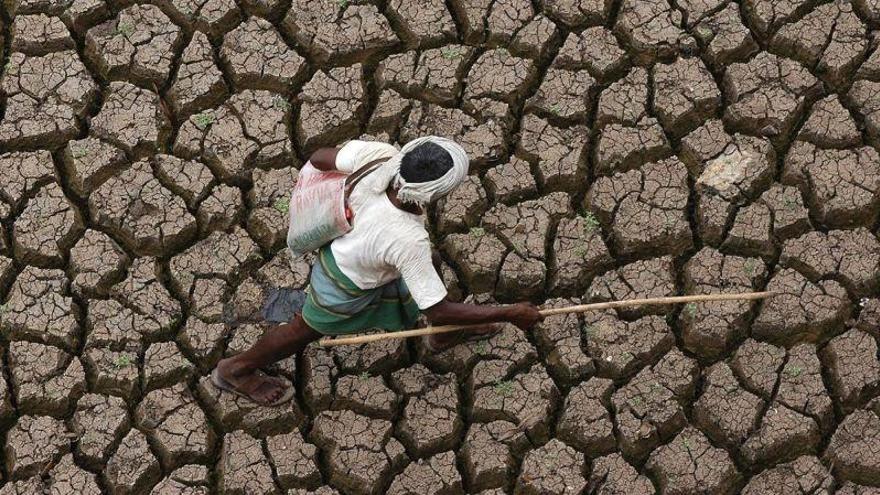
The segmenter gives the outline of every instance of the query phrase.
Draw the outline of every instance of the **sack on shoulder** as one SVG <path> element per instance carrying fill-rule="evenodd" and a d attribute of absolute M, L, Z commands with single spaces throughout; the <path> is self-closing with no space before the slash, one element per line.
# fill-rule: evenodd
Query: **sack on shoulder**
<path fill-rule="evenodd" d="M 380 159 L 367 164 L 352 174 L 335 171 L 320 171 L 308 161 L 301 169 L 292 193 L 289 205 L 289 227 L 287 237 L 287 244 L 295 257 L 314 251 L 336 238 L 348 233 L 352 228 L 351 220 L 346 215 L 348 197 L 356 184 L 362 179 L 378 168 L 387 159 Z"/>

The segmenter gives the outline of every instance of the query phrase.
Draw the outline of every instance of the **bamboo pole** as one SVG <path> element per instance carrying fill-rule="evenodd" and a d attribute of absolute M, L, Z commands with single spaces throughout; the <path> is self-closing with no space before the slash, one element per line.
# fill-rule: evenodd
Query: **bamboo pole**
<path fill-rule="evenodd" d="M 776 293 L 771 291 L 761 292 L 677 296 L 637 299 L 633 299 L 586 304 L 559 308 L 551 308 L 540 310 L 541 316 L 550 316 L 562 314 L 579 313 L 606 309 L 650 305 L 665 305 L 687 303 L 741 300 L 755 300 L 773 297 Z M 462 330 L 485 328 L 486 324 L 456 325 L 432 326 L 402 331 L 334 338 L 326 337 L 319 340 L 319 345 L 326 347 L 344 345 L 355 345 L 391 339 L 397 339 L 445 333 Z"/>

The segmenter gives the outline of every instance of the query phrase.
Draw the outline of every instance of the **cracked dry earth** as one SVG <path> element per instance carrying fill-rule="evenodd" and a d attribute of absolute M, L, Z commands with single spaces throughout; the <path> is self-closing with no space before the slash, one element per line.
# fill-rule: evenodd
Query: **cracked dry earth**
<path fill-rule="evenodd" d="M 880 2 L 874 0 L 261 0 L 8 0 L 1 3 L 0 123 L 0 495 L 51 494 L 538 494 L 880 494 L 880 48 Z M 260 308 L 274 290 L 305 287 L 311 258 L 292 259 L 284 246 L 288 195 L 303 161 L 315 148 L 358 137 L 401 143 L 429 133 L 456 138 L 473 158 L 470 178 L 428 216 L 452 298 L 487 303 L 528 299 L 551 306 L 626 298 L 764 290 L 780 292 L 773 301 L 646 307 L 549 318 L 528 334 L 508 325 L 494 338 L 429 356 L 417 341 L 388 341 L 360 347 L 312 348 L 272 370 L 296 382 L 296 401 L 281 408 L 262 408 L 214 390 L 206 376 L 220 358 L 245 350 L 266 330 Z"/>

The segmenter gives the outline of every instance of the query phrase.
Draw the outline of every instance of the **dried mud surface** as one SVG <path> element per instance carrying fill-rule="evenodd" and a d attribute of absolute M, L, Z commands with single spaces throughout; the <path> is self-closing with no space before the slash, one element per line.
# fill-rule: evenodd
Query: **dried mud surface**
<path fill-rule="evenodd" d="M 815 494 L 869 495 L 880 491 L 880 1 L 862 0 L 19 0 L 0 5 L 0 494 L 176 495 L 581 494 Z M 426 134 L 440 134 L 460 141 L 473 160 L 469 180 L 427 215 L 452 298 L 492 304 L 527 299 L 550 306 L 663 295 L 775 290 L 781 295 L 763 303 L 729 302 L 554 316 L 527 333 L 507 324 L 493 339 L 429 355 L 416 340 L 307 351 L 270 370 L 296 383 L 294 402 L 268 409 L 216 391 L 206 377 L 218 360 L 246 349 L 266 330 L 260 309 L 277 290 L 304 288 L 312 258 L 292 259 L 284 247 L 288 194 L 311 151 L 358 137 L 401 143 Z"/>

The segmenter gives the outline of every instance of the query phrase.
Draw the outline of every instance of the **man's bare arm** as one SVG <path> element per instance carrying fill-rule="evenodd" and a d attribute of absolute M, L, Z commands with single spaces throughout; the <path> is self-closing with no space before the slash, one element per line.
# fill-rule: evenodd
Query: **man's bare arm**
<path fill-rule="evenodd" d="M 499 322 L 509 322 L 525 330 L 530 328 L 535 324 L 543 319 L 537 307 L 530 303 L 522 303 L 500 306 L 485 306 L 444 301 L 422 311 L 433 325 L 458 325 L 479 324 Z"/>
<path fill-rule="evenodd" d="M 509 322 L 525 330 L 543 319 L 537 307 L 530 303 L 523 303 L 501 306 L 484 306 L 451 302 L 453 301 L 444 300 L 422 311 L 432 325 L 456 325 L 479 324 L 501 322 Z M 432 262 L 438 274 L 442 272 L 442 258 L 438 249 L 432 249 Z"/>
<path fill-rule="evenodd" d="M 321 148 L 312 153 L 309 160 L 316 169 L 323 171 L 330 171 L 337 170 L 336 165 L 336 159 L 338 152 L 338 148 Z"/>

